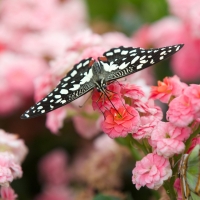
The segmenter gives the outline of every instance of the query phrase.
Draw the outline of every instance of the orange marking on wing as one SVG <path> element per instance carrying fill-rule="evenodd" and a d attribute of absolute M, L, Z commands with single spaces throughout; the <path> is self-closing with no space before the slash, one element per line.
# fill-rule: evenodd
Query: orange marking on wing
<path fill-rule="evenodd" d="M 103 57 L 99 57 L 97 58 L 101 61 L 108 61 L 108 59 L 104 56 Z"/>
<path fill-rule="evenodd" d="M 94 64 L 95 60 L 91 60 L 89 63 L 88 67 L 90 67 Z"/>

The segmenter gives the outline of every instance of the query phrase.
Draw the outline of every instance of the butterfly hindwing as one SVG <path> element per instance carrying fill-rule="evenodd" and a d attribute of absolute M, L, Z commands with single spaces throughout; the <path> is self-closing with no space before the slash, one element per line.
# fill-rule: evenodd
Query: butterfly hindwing
<path fill-rule="evenodd" d="M 181 183 L 181 187 L 183 200 L 193 200 L 200 199 L 200 145 L 198 145 L 200 144 L 196 145 L 190 153 L 191 154 L 184 154 L 181 159 L 179 171 Z"/>
<path fill-rule="evenodd" d="M 107 79 L 107 81 L 114 80 L 123 77 L 141 70 L 159 62 L 169 57 L 173 54 L 180 50 L 183 46 L 183 43 L 178 45 L 169 46 L 155 49 L 144 49 L 140 48 L 124 47 L 113 48 L 103 54 L 107 59 L 109 61 L 107 61 L 110 66 L 110 68 L 106 67 L 106 70 L 109 70 L 110 73 Z"/>
<path fill-rule="evenodd" d="M 92 77 L 92 68 L 90 67 L 90 63 L 93 62 L 92 58 L 88 58 L 90 59 L 85 59 L 78 63 L 79 64 L 74 65 L 73 69 L 68 72 L 66 76 L 62 79 L 53 91 L 49 93 L 46 97 L 33 106 L 22 115 L 21 116 L 22 119 L 26 119 L 35 117 L 39 115 L 47 113 L 60 107 L 66 104 L 67 104 L 83 95 L 94 88 L 94 83 L 90 81 Z"/>

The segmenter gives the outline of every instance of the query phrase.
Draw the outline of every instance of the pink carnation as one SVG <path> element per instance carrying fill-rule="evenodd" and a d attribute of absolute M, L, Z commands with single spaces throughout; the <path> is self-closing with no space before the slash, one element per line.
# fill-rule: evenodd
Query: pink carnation
<path fill-rule="evenodd" d="M 15 194 L 14 190 L 10 187 L 1 187 L 0 192 L 2 200 L 15 200 L 18 196 L 19 195 Z"/>
<path fill-rule="evenodd" d="M 190 98 L 184 95 L 180 95 L 180 96 L 174 99 L 170 102 L 168 111 L 167 112 L 167 117 L 168 121 L 169 121 L 176 126 L 183 127 L 185 127 L 189 125 L 194 119 L 194 112 L 192 104 Z"/>
<path fill-rule="evenodd" d="M 18 135 L 14 134 L 10 134 L 5 132 L 4 130 L 0 129 L 0 146 L 3 146 L 5 148 L 6 152 L 13 154 L 15 161 L 15 162 L 21 164 L 28 152 L 28 150 L 24 143 L 25 142 L 21 139 L 18 139 Z"/>
<path fill-rule="evenodd" d="M 182 196 L 181 185 L 180 180 L 181 179 L 177 178 L 174 183 L 174 187 L 177 192 L 178 196 L 177 194 L 177 200 L 183 200 Z"/>
<path fill-rule="evenodd" d="M 199 136 L 194 138 L 193 138 L 190 146 L 187 152 L 188 155 L 198 143 L 199 145 L 200 143 L 200 137 Z"/>
<path fill-rule="evenodd" d="M 143 96 L 144 98 L 144 92 L 140 89 L 141 88 L 133 84 L 127 83 L 123 83 L 121 82 L 120 84 L 121 88 L 121 92 L 122 96 L 127 97 L 128 97 L 135 100 L 140 100 Z"/>
<path fill-rule="evenodd" d="M 15 159 L 13 155 L 9 153 L 5 152 L 1 153 L 0 154 L 0 184 L 3 185 L 8 184 L 8 182 L 12 182 L 14 178 L 19 178 L 23 175 L 22 174 L 21 166 L 15 163 Z"/>
<path fill-rule="evenodd" d="M 176 97 L 183 93 L 182 92 L 184 88 L 185 86 L 186 88 L 186 84 L 182 83 L 178 77 L 176 76 L 172 76 L 174 77 L 168 77 L 164 78 L 163 82 L 159 81 L 158 82 L 158 86 L 152 86 L 152 88 L 150 98 L 157 99 L 164 103 L 168 103 L 169 102 L 171 97 Z"/>
<path fill-rule="evenodd" d="M 152 100 L 147 101 L 149 102 L 143 103 L 139 103 L 133 107 L 137 109 L 141 116 L 140 118 L 141 122 L 138 131 L 132 135 L 135 139 L 149 138 L 150 137 L 152 132 L 154 128 L 162 118 L 163 116 L 163 114 L 160 108 L 160 107 L 154 105 L 154 101 Z"/>
<path fill-rule="evenodd" d="M 116 111 L 114 108 L 109 109 L 111 110 L 106 110 L 104 114 L 105 119 L 102 123 L 102 130 L 112 138 L 121 137 L 125 137 L 129 134 L 127 133 L 133 133 L 137 131 L 140 123 L 139 115 L 137 111 L 134 108 L 127 105 L 119 107 Z"/>
<path fill-rule="evenodd" d="M 195 113 L 199 111 L 200 111 L 200 85 L 192 84 L 184 90 L 184 94 L 189 98 L 195 112 Z"/>
<path fill-rule="evenodd" d="M 154 148 L 157 154 L 168 158 L 173 156 L 175 154 L 179 154 L 183 152 L 185 148 L 185 146 L 183 142 L 189 137 L 192 131 L 189 127 L 179 128 L 181 127 L 176 127 L 169 122 L 164 122 L 160 121 L 154 129 L 151 135 L 151 144 Z"/>
<path fill-rule="evenodd" d="M 100 131 L 99 121 L 100 117 L 97 121 L 96 115 L 90 105 L 85 108 L 84 106 L 84 111 L 78 115 L 74 116 L 73 119 L 74 127 L 79 135 L 83 137 L 83 138 L 90 139 L 96 136 Z M 85 117 L 84 115 L 88 115 L 86 116 Z M 83 115 L 83 116 L 82 117 L 81 114 Z"/>
<path fill-rule="evenodd" d="M 148 188 L 153 189 L 158 189 L 161 185 L 162 187 L 163 182 L 172 176 L 172 172 L 169 160 L 163 157 L 153 153 L 150 153 L 141 160 L 136 162 L 136 167 L 133 169 L 132 174 L 133 174 L 132 179 L 133 184 L 135 184 L 137 189 L 139 190 L 141 187 L 146 185 Z"/>
<path fill-rule="evenodd" d="M 120 85 L 116 83 L 111 83 L 113 84 L 108 85 L 106 89 L 107 89 L 106 95 L 101 93 L 96 90 L 94 90 L 92 97 L 92 103 L 94 110 L 98 109 L 99 110 L 102 112 L 106 111 L 104 110 L 109 110 L 114 105 L 116 109 L 124 104 L 124 100 L 121 98 L 120 89 L 121 91 Z"/>

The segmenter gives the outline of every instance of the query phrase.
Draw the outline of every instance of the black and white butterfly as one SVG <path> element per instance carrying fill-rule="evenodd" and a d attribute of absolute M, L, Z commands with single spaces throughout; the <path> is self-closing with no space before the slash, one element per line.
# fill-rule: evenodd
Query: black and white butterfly
<path fill-rule="evenodd" d="M 22 119 L 26 119 L 35 117 L 49 112 L 67 104 L 78 98 L 91 90 L 95 88 L 99 91 L 104 93 L 106 88 L 108 84 L 115 80 L 126 76 L 134 73 L 148 67 L 165 59 L 172 55 L 178 51 L 183 47 L 183 44 L 179 44 L 177 45 L 170 46 L 154 49 L 147 49 L 139 48 L 125 47 L 121 46 L 117 48 L 113 48 L 103 54 L 103 56 L 98 58 L 98 61 L 96 61 L 92 58 L 85 59 L 76 64 L 59 83 L 55 89 L 51 92 L 44 98 L 28 110 L 23 114 L 21 116 Z"/>

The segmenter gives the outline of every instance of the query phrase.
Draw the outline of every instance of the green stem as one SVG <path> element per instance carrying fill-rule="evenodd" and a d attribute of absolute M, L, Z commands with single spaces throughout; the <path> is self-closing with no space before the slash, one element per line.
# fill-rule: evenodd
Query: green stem
<path fill-rule="evenodd" d="M 170 200 L 176 200 L 176 198 L 177 200 L 176 195 L 173 184 L 172 182 L 168 180 L 169 181 L 165 181 L 163 185 L 163 186 L 165 189 L 167 194 L 170 198 Z"/>

